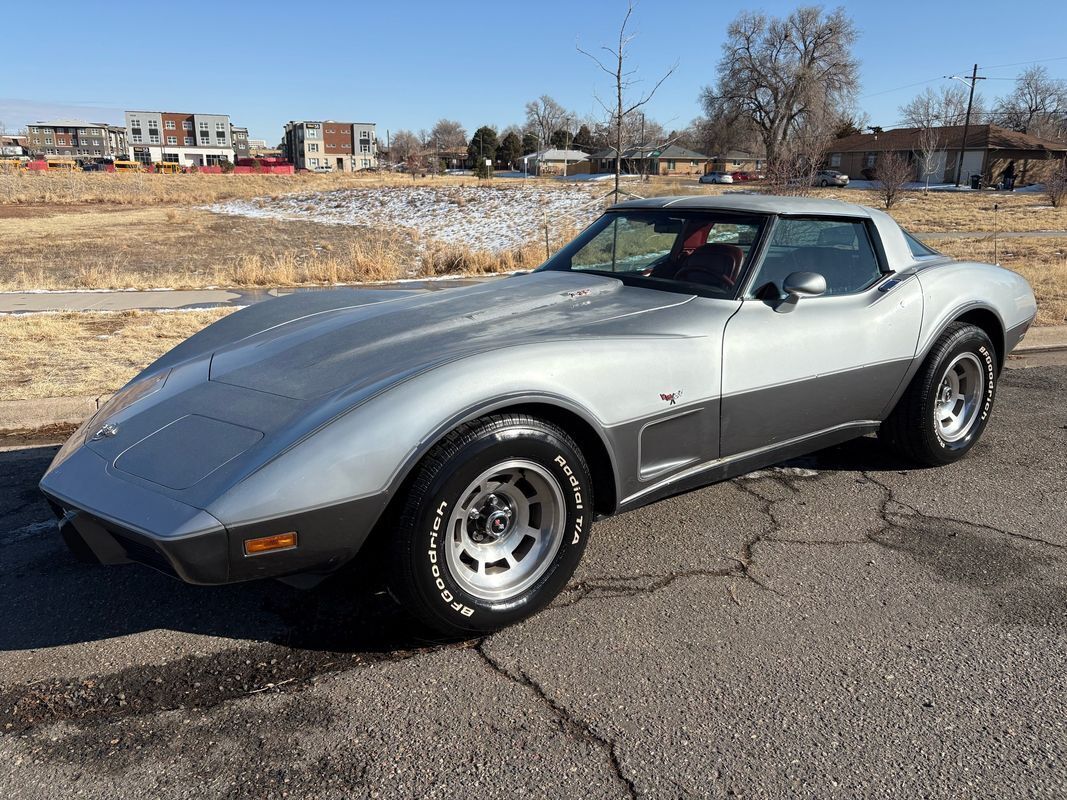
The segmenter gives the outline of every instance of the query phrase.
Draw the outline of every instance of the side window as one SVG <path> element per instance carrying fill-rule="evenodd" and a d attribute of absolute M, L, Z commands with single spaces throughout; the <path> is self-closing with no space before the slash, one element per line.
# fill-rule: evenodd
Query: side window
<path fill-rule="evenodd" d="M 571 268 L 577 270 L 583 269 L 616 272 L 642 272 L 668 256 L 678 236 L 678 227 L 655 222 L 653 218 L 645 219 L 619 216 L 571 257 Z"/>
<path fill-rule="evenodd" d="M 941 255 L 938 252 L 929 247 L 918 240 L 912 235 L 904 231 L 904 236 L 913 257 L 917 258 L 936 257 Z"/>
<path fill-rule="evenodd" d="M 854 293 L 865 289 L 880 277 L 881 269 L 863 222 L 843 219 L 814 219 L 780 218 L 776 225 L 761 267 L 751 288 L 753 296 L 771 282 L 779 291 L 786 276 L 793 272 L 801 271 L 821 274 L 826 280 L 828 296 Z"/>

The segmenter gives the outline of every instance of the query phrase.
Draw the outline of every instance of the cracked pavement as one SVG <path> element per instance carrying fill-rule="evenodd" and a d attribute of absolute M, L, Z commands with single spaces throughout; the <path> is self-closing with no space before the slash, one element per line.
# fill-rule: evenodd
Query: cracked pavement
<path fill-rule="evenodd" d="M 187 587 L 140 566 L 87 567 L 67 555 L 34 486 L 56 448 L 30 445 L 0 452 L 0 589 L 9 603 L 0 625 L 0 792 L 4 798 L 405 797 L 1061 797 L 1067 794 L 1067 366 L 1006 370 L 992 423 L 968 459 L 944 469 L 915 469 L 886 455 L 870 437 L 597 523 L 581 567 L 552 607 L 522 624 L 478 640 L 436 642 L 376 590 L 370 575 L 353 570 L 308 593 L 272 582 L 213 588 Z"/>

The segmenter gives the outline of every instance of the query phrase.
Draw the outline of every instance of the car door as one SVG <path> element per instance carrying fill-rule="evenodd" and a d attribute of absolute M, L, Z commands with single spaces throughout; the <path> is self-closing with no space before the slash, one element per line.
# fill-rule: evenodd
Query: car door
<path fill-rule="evenodd" d="M 724 335 L 720 436 L 720 454 L 725 457 L 832 429 L 879 420 L 914 357 L 922 314 L 922 293 L 917 280 L 890 280 L 872 222 L 863 219 L 779 217 L 770 234 L 768 245 L 743 297 L 740 309 L 728 322 Z M 826 279 L 827 291 L 822 296 L 785 299 L 781 290 L 786 275 L 799 271 L 818 272 Z"/>

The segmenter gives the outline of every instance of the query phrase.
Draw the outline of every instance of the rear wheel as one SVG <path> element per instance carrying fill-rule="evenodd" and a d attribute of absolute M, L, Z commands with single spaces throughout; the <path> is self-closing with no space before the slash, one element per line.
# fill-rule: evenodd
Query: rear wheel
<path fill-rule="evenodd" d="M 485 632 L 519 621 L 544 607 L 563 588 L 581 558 L 592 519 L 592 483 L 584 457 L 572 439 L 559 427 L 527 415 L 509 414 L 489 416 L 460 427 L 432 449 L 416 469 L 391 545 L 392 589 L 398 600 L 424 621 L 449 636 Z"/>
<path fill-rule="evenodd" d="M 976 326 L 964 323 L 952 323 L 939 338 L 892 413 L 882 425 L 878 435 L 906 457 L 921 464 L 944 465 L 960 459 L 980 439 L 992 410 L 997 380 L 997 362 L 994 348 L 987 334 Z"/>

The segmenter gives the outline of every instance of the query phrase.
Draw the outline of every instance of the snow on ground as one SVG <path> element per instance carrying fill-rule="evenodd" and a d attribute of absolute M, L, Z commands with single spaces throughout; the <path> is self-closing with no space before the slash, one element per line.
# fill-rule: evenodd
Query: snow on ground
<path fill-rule="evenodd" d="M 468 246 L 473 249 L 497 252 L 543 240 L 546 216 L 551 236 L 563 228 L 583 228 L 598 216 L 602 207 L 598 193 L 579 188 L 549 187 L 431 187 L 414 186 L 340 190 L 244 200 L 232 200 L 206 207 L 216 213 L 270 219 L 301 220 L 330 224 L 409 229 L 418 233 L 419 237 Z"/>

